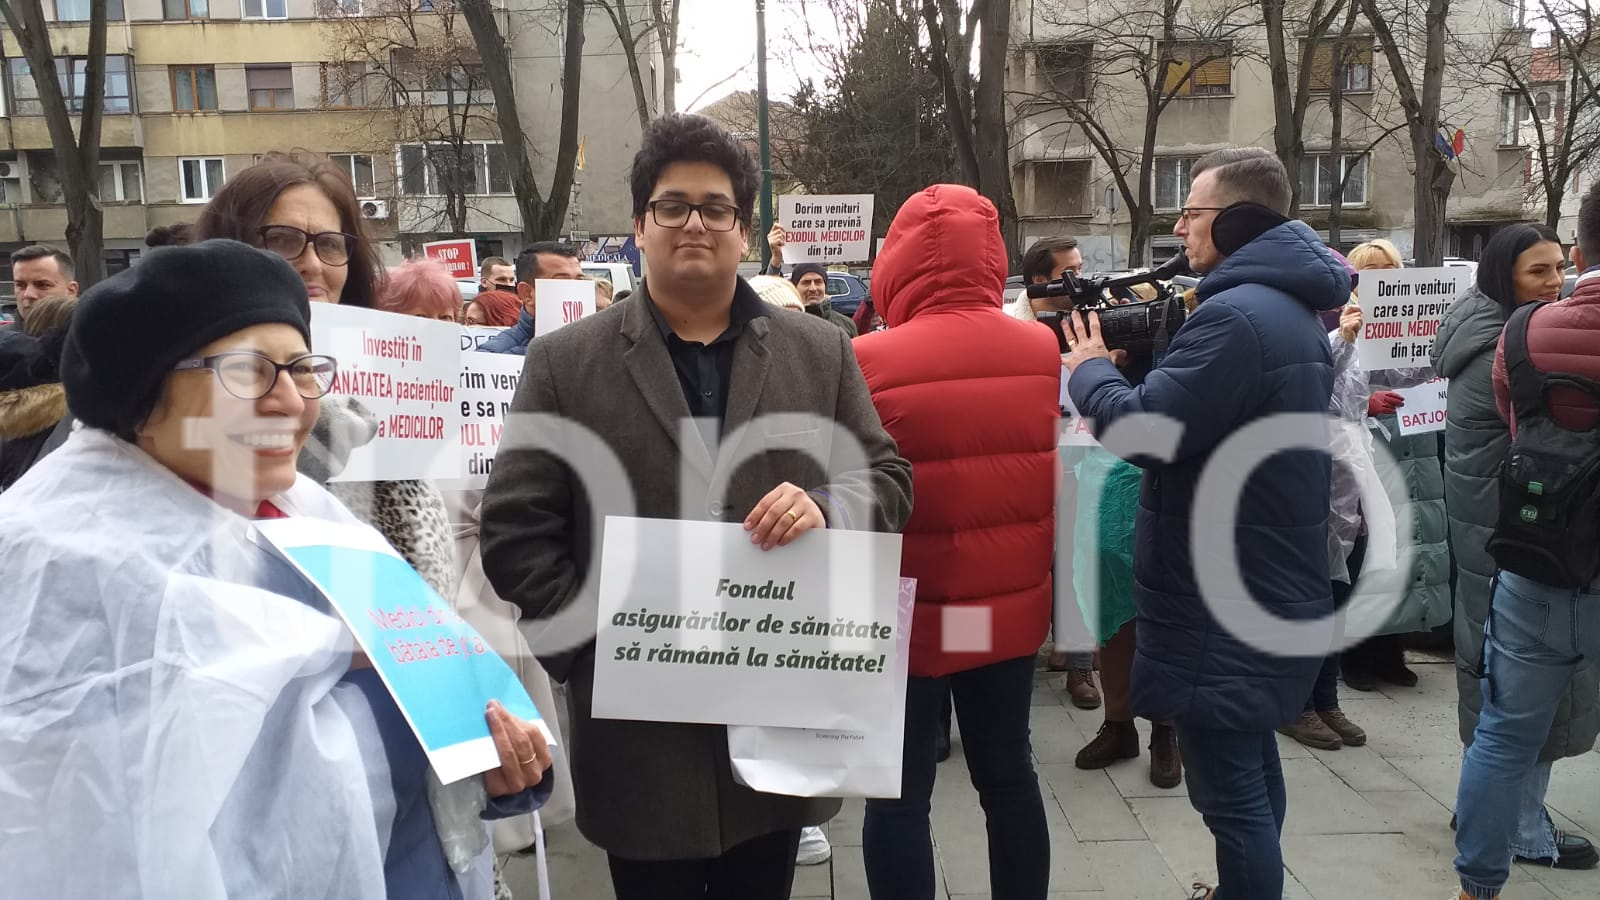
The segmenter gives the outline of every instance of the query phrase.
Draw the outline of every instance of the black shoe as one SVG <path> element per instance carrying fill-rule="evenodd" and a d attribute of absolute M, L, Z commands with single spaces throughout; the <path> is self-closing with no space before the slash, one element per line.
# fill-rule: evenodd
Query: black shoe
<path fill-rule="evenodd" d="M 951 755 L 951 742 L 948 734 L 944 734 L 936 737 L 936 761 L 941 763 L 949 759 Z"/>
<path fill-rule="evenodd" d="M 1345 685 L 1353 690 L 1364 692 L 1372 692 L 1377 690 L 1377 678 L 1371 671 L 1364 668 L 1345 665 L 1341 665 L 1341 672 Z"/>
<path fill-rule="evenodd" d="M 1588 840 L 1579 836 L 1557 831 L 1556 835 L 1557 857 L 1553 859 L 1549 858 L 1536 858 L 1516 857 L 1517 861 L 1525 863 L 1569 870 L 1581 870 L 1593 868 L 1600 863 L 1600 854 Z"/>
<path fill-rule="evenodd" d="M 1103 723 L 1096 736 L 1079 751 L 1075 758 L 1075 767 L 1086 770 L 1101 769 L 1121 760 L 1138 758 L 1141 754 L 1137 729 L 1133 722 L 1107 722 Z"/>
<path fill-rule="evenodd" d="M 1393 685 L 1404 687 L 1415 687 L 1418 682 L 1418 676 L 1411 670 L 1402 664 L 1396 667 L 1377 670 L 1374 674 L 1377 680 Z"/>

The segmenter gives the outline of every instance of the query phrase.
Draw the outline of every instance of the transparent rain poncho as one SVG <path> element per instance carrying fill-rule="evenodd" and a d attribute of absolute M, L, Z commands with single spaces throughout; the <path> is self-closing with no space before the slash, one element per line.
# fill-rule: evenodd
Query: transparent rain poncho
<path fill-rule="evenodd" d="M 201 495 L 133 446 L 99 431 L 83 429 L 0 498 L 0 571 L 5 614 L 0 620 L 0 865 L 7 897 L 146 898 L 338 897 L 365 900 L 385 897 L 383 863 L 394 804 L 385 752 L 359 689 L 340 684 L 354 648 L 342 621 L 319 610 L 310 586 L 252 537 L 249 523 Z M 274 503 L 289 514 L 354 521 L 326 492 L 303 477 Z"/>

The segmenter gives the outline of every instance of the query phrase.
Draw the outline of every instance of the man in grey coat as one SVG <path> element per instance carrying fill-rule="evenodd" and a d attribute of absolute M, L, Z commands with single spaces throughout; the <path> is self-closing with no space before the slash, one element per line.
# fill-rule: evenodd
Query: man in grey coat
<path fill-rule="evenodd" d="M 617 898 L 727 898 L 783 900 L 790 892 L 801 827 L 821 824 L 838 811 L 839 801 L 762 794 L 734 781 L 725 726 L 593 718 L 595 597 L 604 518 L 614 514 L 740 523 L 772 553 L 813 527 L 899 532 L 911 511 L 911 471 L 879 420 L 848 339 L 840 329 L 812 316 L 775 315 L 736 273 L 747 246 L 759 171 L 743 144 L 702 116 L 674 115 L 657 120 L 645 133 L 631 173 L 636 241 L 650 260 L 650 276 L 631 299 L 533 341 L 485 497 L 481 525 L 483 567 L 498 594 L 521 607 L 532 648 L 551 675 L 568 686 L 571 764 L 581 833 L 607 852 Z M 621 468 L 609 482 L 579 481 L 576 470 L 589 471 L 596 452 L 545 452 L 534 445 L 579 425 L 613 452 Z M 586 635 L 555 637 L 557 614 L 572 607 L 589 610 Z M 790 417 L 782 427 L 761 419 L 771 413 Z M 817 459 L 795 447 L 816 448 Z"/>

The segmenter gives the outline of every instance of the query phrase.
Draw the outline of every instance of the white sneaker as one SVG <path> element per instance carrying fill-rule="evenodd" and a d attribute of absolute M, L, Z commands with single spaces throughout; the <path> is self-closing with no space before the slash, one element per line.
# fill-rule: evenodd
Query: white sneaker
<path fill-rule="evenodd" d="M 819 865 L 828 861 L 831 857 L 831 847 L 825 835 L 820 827 L 806 827 L 802 829 L 796 863 L 801 866 Z"/>

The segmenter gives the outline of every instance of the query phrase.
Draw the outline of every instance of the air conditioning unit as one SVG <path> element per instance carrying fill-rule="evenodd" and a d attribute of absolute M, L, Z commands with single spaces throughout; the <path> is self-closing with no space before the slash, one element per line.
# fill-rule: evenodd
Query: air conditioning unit
<path fill-rule="evenodd" d="M 387 220 L 390 216 L 389 203 L 384 200 L 361 200 L 360 204 L 361 214 L 363 218 L 371 220 Z"/>
<path fill-rule="evenodd" d="M 10 178 L 16 176 L 16 164 L 12 162 L 0 162 L 0 178 Z"/>

